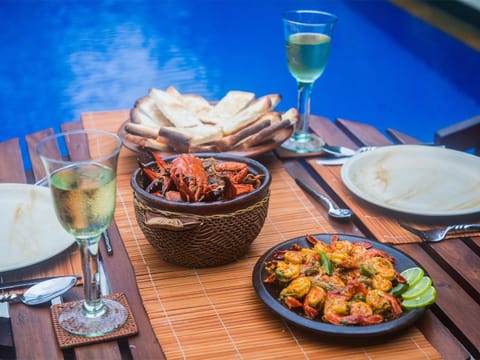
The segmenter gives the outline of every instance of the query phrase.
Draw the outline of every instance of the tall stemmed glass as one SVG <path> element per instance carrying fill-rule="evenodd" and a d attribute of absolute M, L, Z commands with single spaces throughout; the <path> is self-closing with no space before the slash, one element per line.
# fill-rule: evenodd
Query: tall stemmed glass
<path fill-rule="evenodd" d="M 329 54 L 332 34 L 338 17 L 326 12 L 307 10 L 287 11 L 282 17 L 286 46 L 286 53 L 289 71 L 297 81 L 298 91 L 298 109 L 300 116 L 300 122 L 297 126 L 292 137 L 282 144 L 283 148 L 298 153 L 310 153 L 320 151 L 324 141 L 309 131 L 310 99 L 314 82 L 321 76 L 325 68 Z"/>
<path fill-rule="evenodd" d="M 41 159 L 46 170 L 48 181 L 53 197 L 57 217 L 64 228 L 75 237 L 81 252 L 85 300 L 71 303 L 60 313 L 58 321 L 61 327 L 71 333 L 88 337 L 103 335 L 113 331 L 124 324 L 128 316 L 126 308 L 117 301 L 102 298 L 98 265 L 98 245 L 102 232 L 106 230 L 114 216 L 116 189 L 116 172 L 118 157 L 121 147 L 121 139 L 114 134 L 93 130 L 81 130 L 57 134 L 47 137 L 38 144 L 37 152 Z M 61 151 L 69 141 L 72 144 L 91 144 L 90 151 L 84 151 L 72 160 L 63 157 Z"/>

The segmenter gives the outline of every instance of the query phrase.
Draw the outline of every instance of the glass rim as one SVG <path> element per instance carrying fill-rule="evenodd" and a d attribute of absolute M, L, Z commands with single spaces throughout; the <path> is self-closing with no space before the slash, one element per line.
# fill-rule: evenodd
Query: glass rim
<path fill-rule="evenodd" d="M 88 163 L 94 161 L 100 162 L 108 159 L 112 157 L 117 155 L 121 150 L 123 144 L 122 140 L 117 134 L 102 130 L 92 129 L 80 129 L 76 130 L 73 130 L 56 133 L 50 135 L 46 137 L 39 142 L 36 147 L 36 154 L 41 158 L 47 160 L 52 163 L 63 164 L 68 164 L 76 162 Z M 77 135 L 79 134 L 86 134 L 101 135 L 106 136 L 112 139 L 117 141 L 116 147 L 107 155 L 92 158 L 78 161 L 72 160 L 67 160 L 55 158 L 42 154 L 42 148 L 44 144 L 54 139 L 65 138 L 72 135 Z"/>
<path fill-rule="evenodd" d="M 291 23 L 308 25 L 309 26 L 323 25 L 327 24 L 334 23 L 338 20 L 338 16 L 334 14 L 325 11 L 315 10 L 292 10 L 283 12 L 282 17 L 283 20 Z M 307 22 L 297 19 L 288 18 L 294 14 L 303 14 L 320 15 L 325 17 L 327 19 L 324 21 L 315 21 Z"/>

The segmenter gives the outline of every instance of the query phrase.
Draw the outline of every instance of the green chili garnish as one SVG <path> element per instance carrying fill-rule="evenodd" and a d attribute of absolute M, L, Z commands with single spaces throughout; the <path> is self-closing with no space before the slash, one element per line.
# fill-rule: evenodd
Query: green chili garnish
<path fill-rule="evenodd" d="M 323 267 L 325 268 L 327 275 L 332 275 L 333 270 L 332 267 L 331 261 L 329 260 L 324 252 L 319 252 L 320 259 Z"/>

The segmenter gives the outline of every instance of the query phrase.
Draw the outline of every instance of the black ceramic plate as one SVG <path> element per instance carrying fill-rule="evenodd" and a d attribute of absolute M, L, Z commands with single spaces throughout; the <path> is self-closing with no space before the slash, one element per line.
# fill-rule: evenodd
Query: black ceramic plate
<path fill-rule="evenodd" d="M 266 284 L 262 281 L 269 275 L 263 264 L 272 259 L 275 252 L 279 250 L 291 249 L 293 244 L 298 244 L 303 247 L 311 247 L 310 243 L 306 241 L 305 237 L 298 237 L 279 244 L 267 251 L 257 262 L 253 271 L 253 284 L 257 294 L 267 307 L 268 307 L 275 313 L 286 320 L 298 326 L 317 333 L 339 337 L 350 337 L 363 338 L 372 337 L 389 334 L 400 330 L 412 325 L 415 322 L 423 315 L 425 308 L 407 310 L 397 319 L 376 325 L 360 326 L 349 326 L 335 325 L 324 323 L 318 320 L 311 320 L 304 317 L 301 313 L 297 313 L 289 309 L 283 304 L 277 300 L 281 289 L 278 285 L 270 284 Z M 399 272 L 411 267 L 419 266 L 416 262 L 404 253 L 384 244 L 361 237 L 340 234 L 340 239 L 347 240 L 352 242 L 367 241 L 373 243 L 373 248 L 385 251 L 396 259 L 395 269 Z M 332 234 L 316 234 L 315 237 L 329 244 Z"/>

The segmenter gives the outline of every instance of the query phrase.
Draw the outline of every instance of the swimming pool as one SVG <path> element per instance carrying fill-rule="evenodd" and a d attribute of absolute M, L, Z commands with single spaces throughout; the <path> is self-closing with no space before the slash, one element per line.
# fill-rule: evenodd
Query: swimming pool
<path fill-rule="evenodd" d="M 312 112 L 332 118 L 340 117 L 373 124 L 382 129 L 392 127 L 413 135 L 424 141 L 432 141 L 434 130 L 480 113 L 480 53 L 386 1 L 235 0 L 123 1 L 102 0 L 98 1 L 62 2 L 42 0 L 2 0 L 0 4 L 2 23 L 0 41 L 5 49 L 0 59 L 0 116 L 2 120 L 1 141 L 48 127 L 58 128 L 59 123 L 79 119 L 81 112 L 127 109 L 151 87 L 165 88 L 171 84 L 184 93 L 197 93 L 209 99 L 219 99 L 230 89 L 250 90 L 258 94 L 279 93 L 284 97 L 278 108 L 282 110 L 296 105 L 296 84 L 287 70 L 280 17 L 282 12 L 295 8 L 313 8 L 333 12 L 339 17 L 326 70 L 315 86 L 312 99 Z"/>

